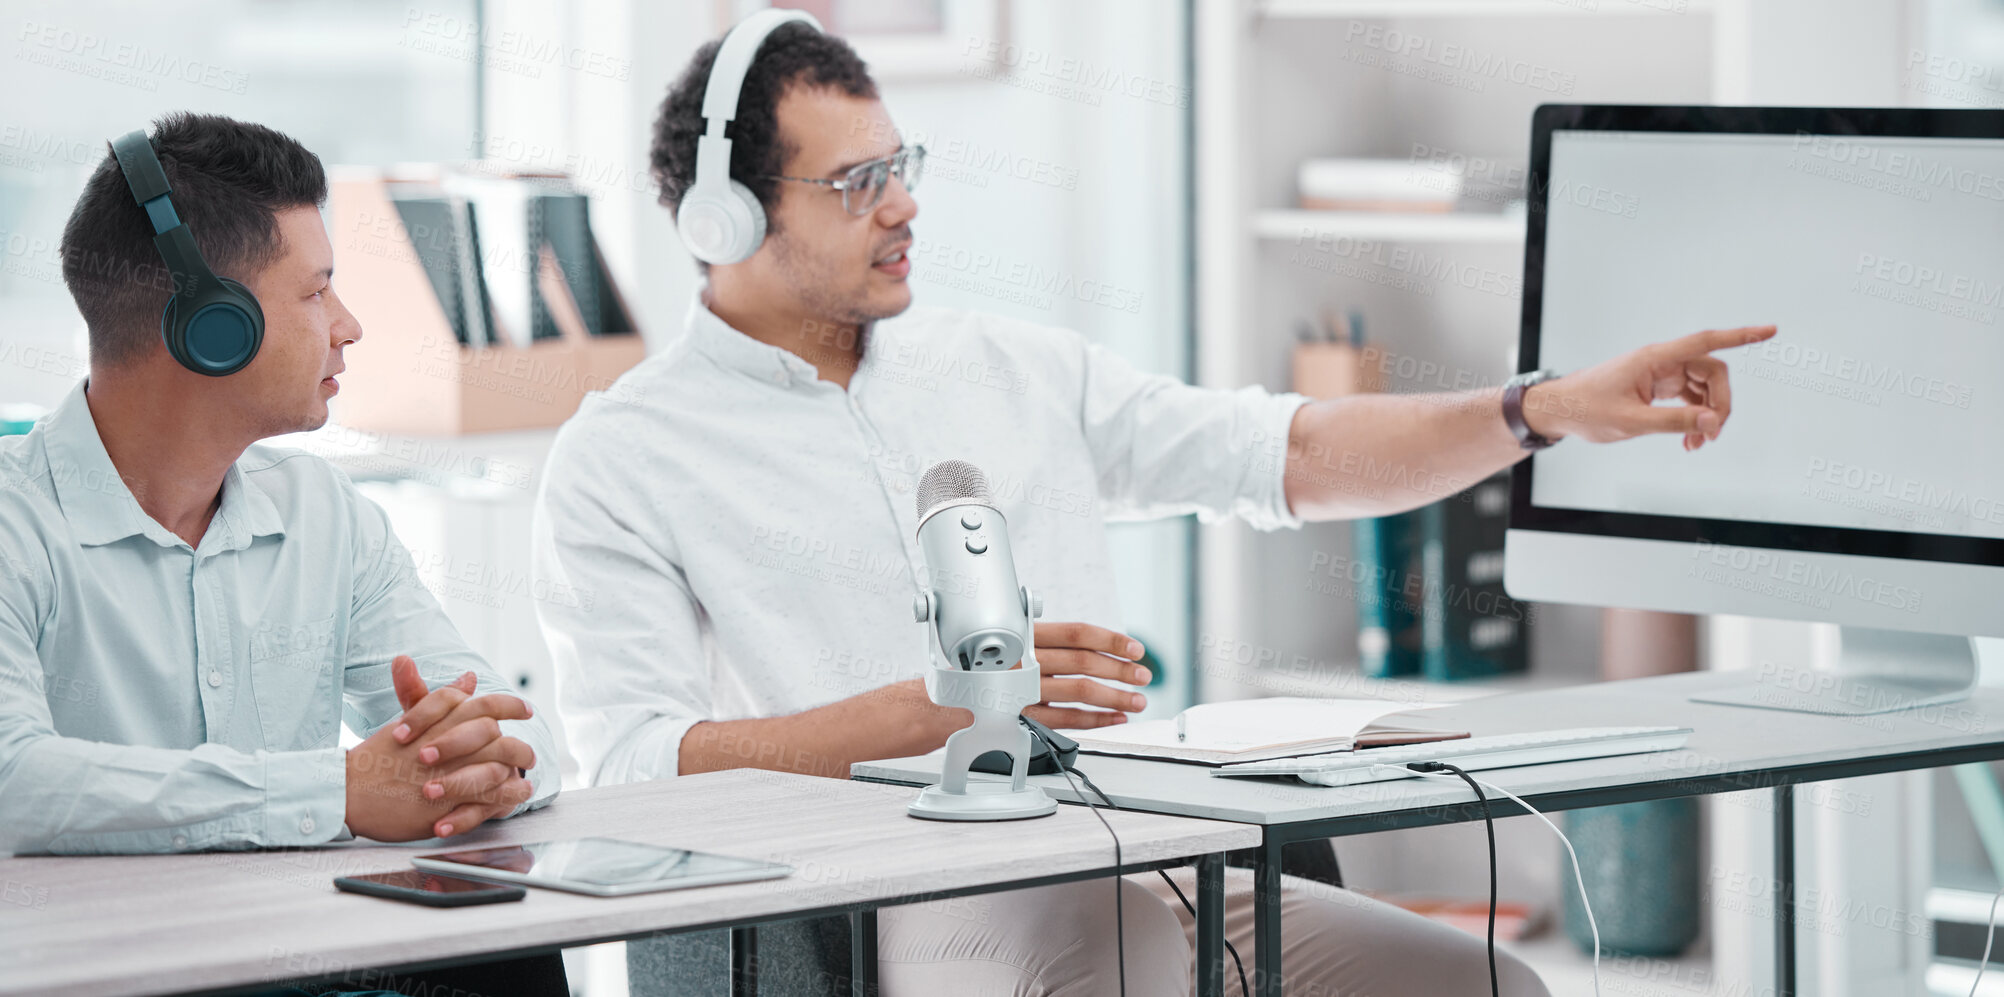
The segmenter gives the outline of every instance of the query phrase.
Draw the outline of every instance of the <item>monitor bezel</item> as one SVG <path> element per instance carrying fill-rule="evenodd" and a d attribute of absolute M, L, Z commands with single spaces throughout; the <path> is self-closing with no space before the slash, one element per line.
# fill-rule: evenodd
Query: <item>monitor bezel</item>
<path fill-rule="evenodd" d="M 1546 215 L 1552 134 L 1558 130 L 1640 131 L 1886 137 L 2004 139 L 2004 109 L 1741 107 L 1674 105 L 1565 105 L 1541 105 L 1533 115 L 1519 354 L 1520 371 L 1538 370 Z M 1538 506 L 1531 503 L 1536 456 L 1518 462 L 1512 469 L 1510 528 L 1562 533 L 1993 566 L 2004 566 L 2004 539 L 1747 520 L 1730 520 Z"/>

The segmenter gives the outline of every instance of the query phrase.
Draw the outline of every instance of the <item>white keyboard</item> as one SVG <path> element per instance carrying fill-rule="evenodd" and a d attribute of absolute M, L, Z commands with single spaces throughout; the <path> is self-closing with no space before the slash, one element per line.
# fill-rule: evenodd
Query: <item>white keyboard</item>
<path fill-rule="evenodd" d="M 1443 761 L 1471 771 L 1681 749 L 1693 730 L 1681 727 L 1594 727 L 1482 736 L 1232 764 L 1212 770 L 1219 777 L 1295 776 L 1308 783 L 1326 786 L 1342 786 L 1422 776 L 1404 767 L 1413 762 Z"/>

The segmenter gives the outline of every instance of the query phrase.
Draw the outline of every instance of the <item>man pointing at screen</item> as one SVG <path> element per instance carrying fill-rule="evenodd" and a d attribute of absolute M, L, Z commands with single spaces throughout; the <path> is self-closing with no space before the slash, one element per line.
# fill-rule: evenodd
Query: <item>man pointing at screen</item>
<path fill-rule="evenodd" d="M 559 697 L 586 776 L 603 785 L 751 765 L 846 777 L 851 762 L 930 752 L 966 719 L 927 700 L 925 631 L 909 614 L 924 562 L 914 542 L 913 485 L 926 464 L 960 457 L 987 471 L 1008 521 L 1021 577 L 1044 594 L 1051 620 L 1036 630 L 1045 702 L 1025 712 L 1058 729 L 1118 724 L 1145 705 L 1140 645 L 1121 632 L 1104 523 L 1109 517 L 1238 516 L 1261 529 L 1396 512 L 1440 499 L 1568 436 L 1599 444 L 1660 432 L 1695 450 L 1719 435 L 1732 410 L 1725 362 L 1709 354 L 1771 337 L 1771 326 L 1700 332 L 1571 373 L 1468 394 L 1359 396 L 1320 402 L 1253 388 L 1211 391 L 1140 371 L 1076 333 L 985 314 L 914 307 L 908 278 L 923 148 L 904 146 L 865 68 L 845 43 L 796 22 L 767 35 L 735 101 L 728 175 L 759 201 L 766 228 L 743 259 L 711 266 L 682 338 L 626 375 L 635 390 L 590 398 L 557 439 L 539 505 L 535 543 L 540 578 L 596 592 L 590 607 L 539 606 L 559 672 Z M 958 919 L 909 908 L 884 913 L 880 954 L 886 993 L 1110 993 L 1115 979 L 1114 902 L 1102 881 L 983 897 L 982 917 Z M 1352 893 L 1289 880 L 1282 959 L 1290 992 L 1358 994 L 1475 993 L 1489 974 L 1481 940 Z M 1122 886 L 1129 993 L 1182 993 L 1190 986 L 1189 918 L 1158 877 L 1137 876 Z M 716 44 L 702 48 L 660 108 L 651 156 L 665 205 L 689 217 L 707 195 L 697 163 Z M 1227 935 L 1251 962 L 1250 879 L 1228 878 Z M 911 375 L 926 356 L 1010 373 L 975 385 Z M 1502 960 L 1504 994 L 1547 992 L 1523 963 Z M 1363 481 L 1363 468 L 1402 473 Z"/>

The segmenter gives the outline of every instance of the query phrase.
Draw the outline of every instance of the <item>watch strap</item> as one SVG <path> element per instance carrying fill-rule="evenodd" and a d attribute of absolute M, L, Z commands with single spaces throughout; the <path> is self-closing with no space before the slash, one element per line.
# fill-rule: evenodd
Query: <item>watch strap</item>
<path fill-rule="evenodd" d="M 1524 450 L 1535 451 L 1550 447 L 1555 442 L 1533 431 L 1525 420 L 1523 412 L 1523 398 L 1529 387 L 1557 377 L 1557 373 L 1548 368 L 1517 374 L 1505 382 L 1502 400 L 1502 412 L 1505 422 Z"/>

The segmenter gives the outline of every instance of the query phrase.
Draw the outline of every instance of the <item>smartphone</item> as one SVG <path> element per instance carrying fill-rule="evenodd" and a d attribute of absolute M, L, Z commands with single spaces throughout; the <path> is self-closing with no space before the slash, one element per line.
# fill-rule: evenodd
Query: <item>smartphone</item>
<path fill-rule="evenodd" d="M 407 869 L 393 872 L 334 878 L 334 885 L 340 890 L 438 907 L 452 907 L 522 900 L 527 893 L 522 887 L 471 880 L 415 869 Z"/>

